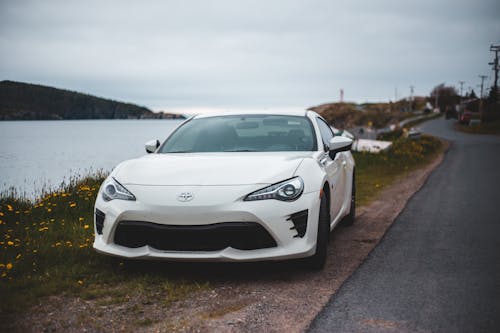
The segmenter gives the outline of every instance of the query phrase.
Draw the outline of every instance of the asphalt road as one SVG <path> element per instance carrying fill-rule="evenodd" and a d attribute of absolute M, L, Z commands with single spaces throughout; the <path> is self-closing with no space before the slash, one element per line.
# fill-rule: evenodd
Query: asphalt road
<path fill-rule="evenodd" d="M 309 332 L 500 332 L 500 136 L 485 136 L 465 134 L 453 130 L 452 120 L 437 119 L 421 125 L 422 131 L 444 138 L 453 142 L 442 164 L 435 170 L 421 190 L 415 194 L 379 244 L 355 273 L 348 279 L 311 324 Z"/>

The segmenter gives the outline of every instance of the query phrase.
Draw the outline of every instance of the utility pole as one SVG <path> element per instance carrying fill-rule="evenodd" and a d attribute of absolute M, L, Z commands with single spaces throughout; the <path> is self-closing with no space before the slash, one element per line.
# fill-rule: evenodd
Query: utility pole
<path fill-rule="evenodd" d="M 410 85 L 410 94 L 409 107 L 409 111 L 412 112 L 413 96 L 414 90 L 414 86 L 412 85 Z"/>
<path fill-rule="evenodd" d="M 480 79 L 481 77 L 480 93 L 480 97 L 482 100 L 483 96 L 484 80 L 489 76 L 485 75 L 479 75 Z"/>
<path fill-rule="evenodd" d="M 494 61 L 488 64 L 493 66 L 494 76 L 494 84 L 492 88 L 493 89 L 493 93 L 492 95 L 496 102 L 498 91 L 498 77 L 499 65 L 498 54 L 500 50 L 500 45 L 493 45 L 493 43 L 490 47 L 490 51 L 495 52 L 495 56 Z"/>
<path fill-rule="evenodd" d="M 459 81 L 460 87 L 460 96 L 462 99 L 463 95 L 463 86 L 465 82 L 466 81 Z"/>
<path fill-rule="evenodd" d="M 439 89 L 436 89 L 435 96 L 435 102 L 434 107 L 435 109 L 440 107 L 438 105 Z M 439 111 L 441 111 L 440 109 Z"/>
<path fill-rule="evenodd" d="M 482 114 L 483 108 L 483 93 L 484 81 L 487 77 L 487 75 L 479 75 L 480 79 L 481 77 L 480 94 L 480 101 L 479 110 Z"/>

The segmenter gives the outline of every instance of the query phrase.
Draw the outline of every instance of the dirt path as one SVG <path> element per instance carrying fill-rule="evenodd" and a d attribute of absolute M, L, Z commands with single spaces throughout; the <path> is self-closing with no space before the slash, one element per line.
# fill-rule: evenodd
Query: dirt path
<path fill-rule="evenodd" d="M 406 177 L 398 180 L 379 195 L 377 199 L 367 206 L 359 208 L 355 225 L 349 228 L 341 227 L 332 232 L 327 265 L 322 272 L 308 272 L 295 262 L 235 264 L 157 264 L 172 272 L 173 277 L 201 281 L 209 281 L 211 287 L 191 295 L 184 300 L 166 304 L 161 301 L 163 295 L 150 290 L 147 294 L 135 293 L 127 301 L 116 304 L 107 304 L 101 300 L 87 300 L 71 297 L 51 297 L 13 321 L 14 326 L 23 331 L 50 332 L 54 331 L 123 332 L 171 332 L 300 332 L 304 330 L 332 295 L 362 262 L 379 241 L 405 206 L 407 201 L 424 183 L 429 175 L 443 160 L 442 153 L 433 162 L 421 169 L 412 172 Z"/>

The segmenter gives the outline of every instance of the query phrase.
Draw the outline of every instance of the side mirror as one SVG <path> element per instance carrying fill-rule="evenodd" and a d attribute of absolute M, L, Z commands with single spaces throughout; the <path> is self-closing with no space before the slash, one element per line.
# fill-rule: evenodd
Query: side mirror
<path fill-rule="evenodd" d="M 153 140 L 151 140 L 145 143 L 145 149 L 147 153 L 152 153 L 156 151 L 156 150 L 160 145 L 160 144 L 159 140 L 155 139 Z"/>
<path fill-rule="evenodd" d="M 352 139 L 342 136 L 335 136 L 330 140 L 329 145 L 329 155 L 333 160 L 338 152 L 349 151 L 351 148 L 353 141 Z"/>

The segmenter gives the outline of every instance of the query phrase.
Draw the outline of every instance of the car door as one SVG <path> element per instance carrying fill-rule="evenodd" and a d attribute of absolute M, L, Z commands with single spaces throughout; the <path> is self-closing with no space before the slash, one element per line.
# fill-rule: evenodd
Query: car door
<path fill-rule="evenodd" d="M 328 124 L 321 118 L 316 118 L 325 149 L 324 155 L 321 158 L 321 163 L 324 167 L 327 174 L 328 181 L 330 185 L 330 194 L 331 192 L 330 201 L 330 215 L 331 221 L 334 221 L 338 216 L 345 200 L 344 196 L 345 180 L 344 164 L 346 163 L 344 154 L 338 152 L 332 161 L 327 149 L 329 141 L 334 137 L 333 132 Z"/>

